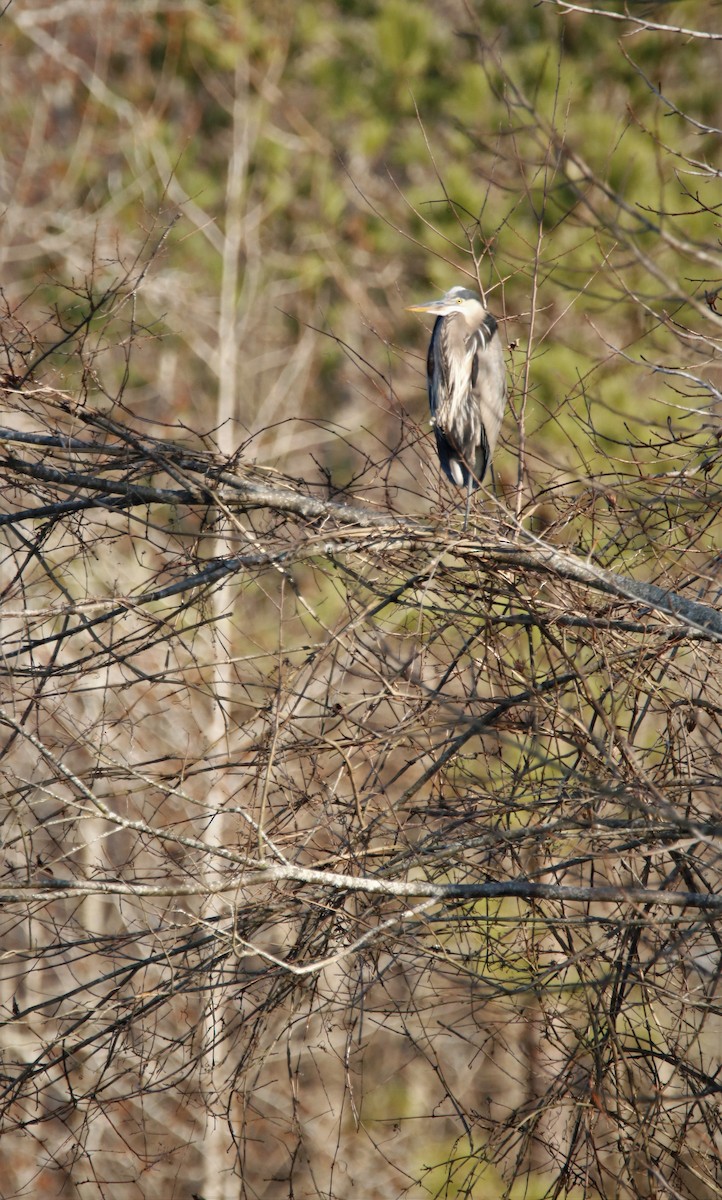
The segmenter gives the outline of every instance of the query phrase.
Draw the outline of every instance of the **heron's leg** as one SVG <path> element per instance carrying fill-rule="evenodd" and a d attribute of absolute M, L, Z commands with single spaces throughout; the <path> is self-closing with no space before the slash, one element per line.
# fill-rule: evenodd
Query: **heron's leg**
<path fill-rule="evenodd" d="M 463 531 L 466 534 L 470 509 L 470 505 L 473 486 L 473 478 L 470 470 L 467 475 L 466 501 L 464 518 Z"/>

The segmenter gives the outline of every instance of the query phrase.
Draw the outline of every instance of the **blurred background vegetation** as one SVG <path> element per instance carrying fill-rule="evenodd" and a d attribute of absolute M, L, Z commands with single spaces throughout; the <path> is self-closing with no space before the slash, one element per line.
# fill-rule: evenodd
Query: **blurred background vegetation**
<path fill-rule="evenodd" d="M 720 401 L 720 5 L 714 0 L 628 4 L 602 0 L 587 11 L 554 0 L 12 0 L 1 15 L 0 294 L 6 383 L 12 389 L 43 384 L 144 432 L 218 450 L 234 467 L 297 481 L 307 490 L 400 512 L 459 520 L 459 497 L 439 474 L 428 423 L 424 368 L 429 326 L 404 309 L 461 281 L 483 288 L 508 346 L 511 399 L 486 510 L 613 568 L 716 599 Z M 480 1099 L 470 1075 L 456 1087 L 484 1112 L 478 1128 L 457 1144 L 453 1113 L 435 1146 L 414 1137 L 426 1086 L 411 1044 L 387 1060 L 389 1041 L 371 1044 L 359 1071 L 366 1079 L 364 1118 L 372 1148 L 344 1141 L 354 1120 L 334 1112 L 331 1127 L 360 1180 L 370 1164 L 394 1160 L 393 1187 L 414 1196 L 537 1197 L 556 1184 L 531 1155 L 531 1182 L 490 1166 L 482 1181 L 477 1151 L 493 1126 L 500 1163 L 506 1150 L 500 1098 L 509 1062 L 534 1072 L 521 1017 L 512 1031 L 490 1002 L 480 1021 L 494 1029 L 492 1083 Z M 309 644 L 348 615 L 351 629 L 368 609 L 370 579 L 392 596 L 402 569 L 381 562 L 365 578 L 298 565 L 300 591 L 314 595 L 316 622 L 299 606 L 284 609 L 284 580 L 265 579 L 216 644 L 198 634 L 187 736 L 207 739 L 197 754 L 240 741 L 283 675 L 276 652 L 281 642 L 301 674 Z M 449 570 L 443 599 L 431 616 L 415 604 L 382 611 L 379 660 L 393 662 L 389 647 L 433 643 L 442 664 L 479 638 L 478 598 L 491 588 L 489 608 L 500 621 L 508 609 L 484 576 Z M 482 749 L 462 747 L 439 782 L 438 811 L 457 786 L 459 804 L 476 786 L 510 792 L 524 759 L 518 827 L 525 823 L 536 770 L 543 774 L 551 797 L 567 768 L 527 753 L 524 730 L 496 764 Z M 535 686 L 539 644 L 520 624 L 496 655 L 478 650 L 480 693 Z M 315 1096 L 346 1081 L 340 1041 L 326 1060 L 325 1013 L 295 1032 Z M 117 558 L 99 556 L 82 583 L 110 595 L 120 578 L 128 593 L 153 559 L 119 537 Z M 145 719 L 148 758 L 158 748 L 180 757 L 175 711 L 163 698 Z M 506 968 L 483 959 L 483 936 L 459 934 L 460 956 L 498 983 Z M 165 532 L 175 570 L 196 527 L 170 518 Z M 431 971 L 415 994 L 429 1029 L 434 1026 L 439 980 Z M 225 687 L 238 685 L 232 728 L 208 714 Z M 247 1195 L 276 1195 L 255 1161 Z M 248 1145 L 262 1145 L 273 1122 L 248 1119 Z M 343 985 L 362 1016 L 366 984 L 347 975 Z M 396 728 L 370 704 L 367 728 Z M 449 685 L 452 703 L 462 705 L 468 676 Z M 522 952 L 505 965 L 517 979 L 529 966 Z M 557 1192 L 581 1197 L 559 1168 Z M 214 599 L 217 630 L 232 608 Z M 459 1003 L 456 977 L 448 985 L 449 1012 Z M 407 752 L 395 743 L 389 776 Z M 499 927 L 516 913 L 514 904 L 498 911 Z M 607 701 L 607 677 L 589 684 Z M 624 720 L 637 701 L 623 690 Z"/>
<path fill-rule="evenodd" d="M 15 0 L 3 15 L 3 224 L 0 241 L 4 297 L 11 309 L 19 303 L 42 345 L 45 314 L 59 307 L 72 322 L 90 277 L 95 292 L 148 254 L 174 215 L 180 215 L 112 334 L 103 312 L 88 333 L 108 350 L 95 364 L 100 392 L 119 400 L 140 419 L 213 431 L 226 453 L 242 445 L 244 457 L 371 498 L 380 481 L 369 465 L 404 447 L 406 470 L 395 479 L 400 507 L 418 509 L 438 484 L 429 461 L 422 358 L 428 331 L 403 306 L 462 280 L 478 278 L 512 345 L 513 411 L 497 466 L 502 486 L 523 488 L 518 514 L 553 483 L 547 522 L 555 518 L 558 484 L 597 474 L 617 486 L 633 472 L 661 468 L 652 430 L 671 420 L 684 437 L 700 428 L 676 405 L 675 387 L 650 372 L 651 364 L 709 366 L 703 293 L 717 282 L 705 247 L 717 245 L 717 173 L 710 166 L 718 149 L 717 43 L 571 11 L 558 4 L 405 0 L 325 2 L 145 3 L 46 6 Z M 631 6 L 640 17 L 707 30 L 719 15 L 716 4 L 690 1 Z M 662 456 L 666 471 L 681 464 L 669 440 Z M 52 359 L 66 383 L 68 367 L 61 347 Z M 416 488 L 421 454 L 427 482 Z M 18 346 L 30 362 L 38 347 Z M 516 479 L 521 435 L 523 478 Z M 135 332 L 127 363 L 121 351 Z"/>

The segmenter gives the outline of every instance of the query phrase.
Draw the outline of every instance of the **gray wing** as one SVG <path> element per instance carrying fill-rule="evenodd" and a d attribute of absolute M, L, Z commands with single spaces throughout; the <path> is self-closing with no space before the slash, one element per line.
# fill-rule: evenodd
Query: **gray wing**
<path fill-rule="evenodd" d="M 427 353 L 427 377 L 429 405 L 433 424 L 438 457 L 443 472 L 452 483 L 458 484 L 458 480 L 455 476 L 452 463 L 456 464 L 458 453 L 436 421 L 439 407 L 445 405 L 448 388 L 448 380 L 441 340 L 441 335 L 444 318 L 439 316 L 435 322 Z"/>
<path fill-rule="evenodd" d="M 496 321 L 491 314 L 487 314 L 479 327 L 470 335 L 469 341 L 475 350 L 471 367 L 471 393 L 480 417 L 482 434 L 476 458 L 476 475 L 479 480 L 483 479 L 496 446 L 507 401 L 507 381 L 504 357 Z"/>

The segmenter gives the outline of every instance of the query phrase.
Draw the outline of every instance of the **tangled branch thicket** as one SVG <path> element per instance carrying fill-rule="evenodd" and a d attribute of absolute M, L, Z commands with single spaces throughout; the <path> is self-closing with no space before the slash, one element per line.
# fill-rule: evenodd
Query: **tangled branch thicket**
<path fill-rule="evenodd" d="M 352 4 L 146 5 L 138 12 L 97 0 L 91 22 L 78 6 L 10 5 L 2 32 L 19 50 L 0 79 L 13 151 L 3 170 L 0 463 L 0 795 L 3 848 L 0 876 L 0 1163 L 3 1195 L 129 1200 L 150 1196 L 384 1198 L 712 1200 L 722 1192 L 722 609 L 720 605 L 719 258 L 717 41 L 701 4 L 683 26 L 599 8 L 547 0 L 511 23 L 504 4 Z M 428 434 L 413 418 L 425 401 L 399 294 L 449 270 L 491 288 L 491 304 L 510 340 L 511 408 L 490 484 L 463 533 L 457 493 L 439 479 Z M 126 261 L 126 248 L 171 201 L 184 222 Z M 598 118 L 602 102 L 621 105 L 613 131 Z M 613 50 L 602 29 L 636 33 Z M 317 312 L 333 354 L 318 353 Z"/>
<path fill-rule="evenodd" d="M 199 1142 L 210 1122 L 227 1121 L 237 1150 L 229 1167 L 247 1181 L 301 1179 L 319 1171 L 341 1195 L 374 1149 L 381 1194 L 471 1195 L 478 1180 L 530 1175 L 555 1194 L 658 1195 L 660 1177 L 679 1195 L 713 1196 L 720 1185 L 721 659 L 714 563 L 691 574 L 684 564 L 718 507 L 717 469 L 652 480 L 640 504 L 640 482 L 586 495 L 587 515 L 620 562 L 650 526 L 659 531 L 632 580 L 560 546 L 556 529 L 531 537 L 503 508 L 487 506 L 467 536 L 456 521 L 422 521 L 325 498 L 311 486 L 222 459 L 208 444 L 151 436 L 128 415 L 35 382 L 6 379 L 2 441 L 3 883 L 3 1130 L 15 1143 L 17 1178 L 83 1169 L 100 1188 L 168 1187 L 181 1156 L 186 1178 L 202 1178 Z M 676 547 L 678 519 L 690 544 Z"/>

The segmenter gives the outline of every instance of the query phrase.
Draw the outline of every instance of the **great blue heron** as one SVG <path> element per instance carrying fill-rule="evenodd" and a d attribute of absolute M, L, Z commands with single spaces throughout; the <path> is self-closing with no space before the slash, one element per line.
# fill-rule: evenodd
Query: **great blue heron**
<path fill-rule="evenodd" d="M 459 487 L 466 486 L 465 530 L 467 525 L 472 491 L 481 484 L 490 462 L 498 437 L 506 403 L 507 392 L 505 364 L 496 321 L 476 293 L 458 285 L 437 300 L 410 306 L 408 311 L 433 313 L 437 315 L 427 354 L 428 394 L 440 465 L 447 477 Z"/>

